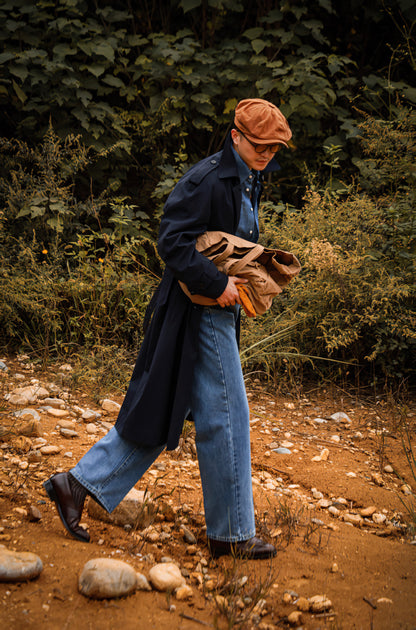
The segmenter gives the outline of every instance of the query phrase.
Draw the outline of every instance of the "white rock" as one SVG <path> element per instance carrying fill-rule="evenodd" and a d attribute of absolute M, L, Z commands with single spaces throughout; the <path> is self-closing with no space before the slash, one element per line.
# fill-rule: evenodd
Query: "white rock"
<path fill-rule="evenodd" d="M 137 575 L 134 569 L 126 563 L 119 560 L 105 558 L 91 559 L 85 564 L 79 577 L 78 584 L 79 591 L 87 597 L 95 599 L 114 598 L 128 595 L 136 590 L 137 584 Z"/>
<path fill-rule="evenodd" d="M 357 474 L 353 472 L 348 472 L 346 475 L 347 477 L 352 478 L 356 478 L 357 476 Z"/>
<path fill-rule="evenodd" d="M 174 563 L 161 563 L 152 567 L 149 572 L 149 578 L 152 585 L 159 591 L 172 591 L 184 585 L 185 584 L 185 580 L 181 573 L 179 568 Z"/>
<path fill-rule="evenodd" d="M 379 524 L 383 524 L 386 520 L 386 515 L 378 513 L 374 513 L 372 516 L 372 519 L 374 523 Z"/>
<path fill-rule="evenodd" d="M 101 408 L 110 413 L 117 413 L 120 411 L 121 405 L 118 403 L 109 399 L 104 399 L 101 403 Z"/>
<path fill-rule="evenodd" d="M 91 435 L 94 435 L 98 433 L 98 429 L 96 425 L 93 423 L 88 423 L 86 426 L 86 432 Z"/>
<path fill-rule="evenodd" d="M 391 465 L 388 465 L 384 466 L 384 472 L 389 473 L 393 473 L 394 471 L 393 467 Z"/>
<path fill-rule="evenodd" d="M 334 506 L 330 506 L 328 509 L 328 511 L 332 516 L 337 517 L 341 514 L 340 510 Z"/>
<path fill-rule="evenodd" d="M 340 436 L 338 435 L 332 435 L 330 439 L 331 439 L 331 441 L 335 443 L 339 443 L 340 441 Z"/>
<path fill-rule="evenodd" d="M 99 413 L 92 410 L 86 409 L 82 414 L 82 418 L 84 422 L 88 422 L 91 420 L 96 419 L 100 417 L 100 415 Z"/>
<path fill-rule="evenodd" d="M 66 438 L 74 438 L 78 437 L 79 434 L 73 429 L 61 428 L 60 431 L 60 435 L 61 435 Z"/>
<path fill-rule="evenodd" d="M 47 411 L 48 415 L 58 418 L 61 418 L 66 417 L 69 415 L 69 411 L 65 409 L 50 407 Z"/>
<path fill-rule="evenodd" d="M 34 409 L 29 408 L 25 408 L 25 409 L 17 411 L 13 414 L 16 417 L 23 420 L 34 420 L 39 421 L 40 419 L 40 414 Z"/>
<path fill-rule="evenodd" d="M 348 415 L 343 412 L 336 412 L 330 416 L 331 419 L 337 422 L 347 423 L 351 423 L 351 420 Z"/>
<path fill-rule="evenodd" d="M 41 560 L 36 554 L 28 552 L 19 552 L 11 551 L 3 547 L 0 547 L 0 582 L 17 582 L 29 580 L 38 577 L 44 567 Z"/>
<path fill-rule="evenodd" d="M 149 591 L 153 590 L 147 579 L 146 576 L 141 573 L 136 573 L 137 581 L 137 590 Z"/>

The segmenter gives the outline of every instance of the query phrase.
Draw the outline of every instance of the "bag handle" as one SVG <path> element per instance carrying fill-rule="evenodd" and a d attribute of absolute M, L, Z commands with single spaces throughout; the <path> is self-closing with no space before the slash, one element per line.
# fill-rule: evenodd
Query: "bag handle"
<path fill-rule="evenodd" d="M 264 247 L 260 244 L 256 244 L 240 259 L 233 263 L 230 267 L 228 271 L 229 274 L 236 275 L 248 264 L 252 262 L 258 258 L 264 251 Z"/>

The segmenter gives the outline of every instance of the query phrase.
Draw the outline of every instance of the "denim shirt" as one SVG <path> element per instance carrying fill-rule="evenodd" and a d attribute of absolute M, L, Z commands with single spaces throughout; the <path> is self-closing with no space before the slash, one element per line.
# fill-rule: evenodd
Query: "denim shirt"
<path fill-rule="evenodd" d="M 246 164 L 236 151 L 232 148 L 237 165 L 240 181 L 242 196 L 241 212 L 236 234 L 238 236 L 252 242 L 257 242 L 259 237 L 258 216 L 258 201 L 260 186 L 258 179 L 259 172 L 250 170 Z"/>

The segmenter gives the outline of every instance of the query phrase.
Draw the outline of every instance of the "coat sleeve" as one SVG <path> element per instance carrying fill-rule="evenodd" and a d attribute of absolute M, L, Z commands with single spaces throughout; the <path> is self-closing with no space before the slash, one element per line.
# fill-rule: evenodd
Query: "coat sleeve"
<path fill-rule="evenodd" d="M 204 295 L 215 299 L 221 295 L 227 284 L 227 276 L 218 270 L 213 262 L 196 250 L 195 246 L 197 237 L 209 228 L 211 214 L 212 186 L 219 185 L 216 169 L 207 170 L 206 165 L 200 163 L 179 181 L 166 202 L 159 232 L 158 249 L 160 256 L 176 279 L 180 280 L 186 284 L 191 293 Z"/>

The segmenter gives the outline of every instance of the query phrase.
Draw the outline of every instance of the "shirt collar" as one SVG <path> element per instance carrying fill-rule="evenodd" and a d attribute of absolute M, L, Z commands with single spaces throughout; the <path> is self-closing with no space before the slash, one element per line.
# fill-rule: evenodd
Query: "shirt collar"
<path fill-rule="evenodd" d="M 234 148 L 233 146 L 232 149 L 233 153 L 236 160 L 240 182 L 241 183 L 245 182 L 248 178 L 251 173 L 254 176 L 258 174 L 258 171 L 252 171 L 247 165 Z"/>

